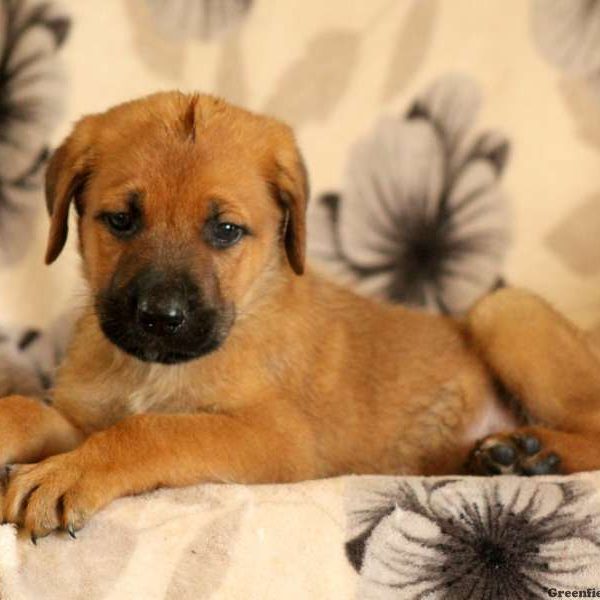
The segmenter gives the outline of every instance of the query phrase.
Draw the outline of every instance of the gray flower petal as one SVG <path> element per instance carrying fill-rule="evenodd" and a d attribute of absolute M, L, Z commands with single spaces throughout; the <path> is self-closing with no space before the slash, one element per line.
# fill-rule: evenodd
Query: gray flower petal
<path fill-rule="evenodd" d="M 25 232 L 30 225 L 33 213 L 40 208 L 41 178 L 49 135 L 62 114 L 64 95 L 64 79 L 62 66 L 56 54 L 58 47 L 63 43 L 68 30 L 69 19 L 52 4 L 35 0 L 8 1 L 1 4 L 0 13 L 2 23 L 0 42 L 3 60 L 0 70 L 1 89 L 0 112 L 2 119 L 0 130 L 0 260 L 10 263 L 21 257 L 29 237 Z"/>
<path fill-rule="evenodd" d="M 469 77 L 458 74 L 449 74 L 436 80 L 424 94 L 417 99 L 416 103 L 429 116 L 439 129 L 445 143 L 445 148 L 450 155 L 451 164 L 457 159 L 456 154 L 466 134 L 474 122 L 479 112 L 481 104 L 481 93 L 475 81 Z"/>
<path fill-rule="evenodd" d="M 164 595 L 165 600 L 179 600 L 183 598 L 194 598 L 194 600 L 204 600 L 215 597 L 216 593 L 223 583 L 232 563 L 232 556 L 246 507 L 236 507 L 223 514 L 219 514 L 201 529 L 193 541 L 182 555 L 181 559 L 173 573 Z M 190 577 L 191 572 L 194 576 Z"/>
<path fill-rule="evenodd" d="M 532 23 L 533 33 L 540 49 L 546 59 L 573 75 L 582 76 L 590 76 L 600 71 L 600 0 L 533 0 Z"/>
<path fill-rule="evenodd" d="M 495 165 L 489 161 L 480 159 L 467 163 L 454 184 L 448 196 L 448 210 L 450 214 L 449 226 L 454 239 L 468 239 L 482 232 L 490 234 L 503 240 L 502 253 L 506 251 L 509 238 L 509 206 L 499 187 Z"/>
<path fill-rule="evenodd" d="M 328 119 L 346 92 L 355 72 L 361 46 L 361 37 L 355 31 L 343 29 L 328 29 L 314 35 L 307 43 L 304 53 L 289 64 L 278 79 L 273 90 L 262 107 L 262 111 L 284 120 L 297 128 L 308 122 Z"/>
<path fill-rule="evenodd" d="M 342 198 L 339 230 L 342 247 L 351 261 L 363 267 L 378 267 L 397 260 L 405 238 L 402 229 L 408 223 L 407 219 L 416 211 L 421 219 L 431 218 L 437 212 L 437 203 L 443 186 L 444 158 L 438 137 L 430 123 L 421 120 L 405 122 L 392 118 L 384 118 L 377 126 L 371 135 L 357 144 L 351 152 L 346 171 L 346 183 Z"/>
<path fill-rule="evenodd" d="M 353 285 L 357 292 L 365 296 L 377 299 L 384 300 L 388 299 L 389 290 L 393 289 L 396 285 L 396 273 L 390 269 L 380 272 L 369 273 L 361 277 L 354 273 L 354 278 L 348 281 L 349 284 Z M 431 307 L 429 303 L 423 302 L 424 306 Z"/>
<path fill-rule="evenodd" d="M 451 216 L 449 222 L 448 245 L 452 250 L 444 261 L 443 272 L 439 281 L 439 293 L 443 304 L 452 314 L 461 314 L 467 311 L 478 299 L 492 288 L 501 275 L 502 265 L 510 243 L 510 216 L 508 204 L 504 193 L 497 185 L 495 166 L 487 160 L 477 160 L 469 164 L 457 181 L 449 197 L 449 211 Z"/>
<path fill-rule="evenodd" d="M 499 277 L 486 275 L 487 270 L 493 269 L 496 265 L 493 259 L 473 253 L 447 262 L 444 274 L 442 274 L 435 288 L 438 292 L 439 303 L 446 308 L 449 313 L 459 315 L 466 313 L 483 294 L 490 291 L 498 281 Z"/>
<path fill-rule="evenodd" d="M 509 144 L 505 137 L 495 132 L 484 132 L 468 145 L 466 135 L 480 104 L 479 91 L 472 80 L 458 76 L 440 78 L 415 103 L 404 119 L 386 117 L 378 122 L 372 133 L 353 146 L 347 165 L 342 193 L 329 195 L 336 198 L 334 210 L 320 210 L 326 226 L 320 228 L 320 240 L 314 240 L 310 246 L 319 250 L 315 253 L 364 294 L 406 304 L 449 313 L 463 313 L 479 297 L 497 285 L 509 240 L 509 224 L 507 203 L 499 187 L 499 178 L 508 160 Z"/>
<path fill-rule="evenodd" d="M 0 178 L 15 179 L 27 170 L 43 146 L 62 112 L 64 95 L 64 78 L 62 68 L 53 55 L 55 44 L 53 35 L 49 30 L 36 27 L 23 34 L 10 56 L 6 66 L 6 72 L 11 73 L 10 83 L 4 83 L 8 98 L 2 102 L 7 119 L 3 119 L 0 143 Z"/>
<path fill-rule="evenodd" d="M 50 385 L 57 367 L 66 349 L 75 320 L 77 311 L 69 311 L 54 321 L 48 329 L 44 331 L 30 328 L 16 327 L 8 325 L 0 326 L 0 398 L 13 393 L 18 393 L 37 396 L 43 395 Z"/>
<path fill-rule="evenodd" d="M 226 31 L 238 25 L 246 16 L 252 5 L 252 0 L 146 0 L 157 27 L 164 35 L 172 39 L 177 40 L 188 38 L 195 38 L 203 40 L 209 40 Z"/>
<path fill-rule="evenodd" d="M 392 55 L 389 61 L 389 70 L 383 87 L 382 100 L 387 101 L 392 98 L 412 80 L 421 68 L 430 51 L 435 32 L 435 27 L 439 14 L 440 0 L 421 0 L 410 4 L 407 12 L 402 21 L 400 29 L 395 36 L 396 40 Z"/>
<path fill-rule="evenodd" d="M 594 586 L 600 552 L 598 532 L 597 491 L 591 484 L 578 480 L 534 481 L 516 477 L 476 480 L 468 479 L 399 479 L 394 493 L 391 480 L 388 487 L 375 495 L 369 507 L 367 494 L 359 486 L 354 493 L 360 501 L 348 502 L 351 538 L 346 547 L 348 558 L 360 574 L 358 598 L 382 599 L 403 598 L 543 598 L 548 587 L 564 587 L 565 581 L 576 582 L 577 590 Z M 389 508 L 380 505 L 387 500 Z"/>
<path fill-rule="evenodd" d="M 0 179 L 0 264 L 9 265 L 14 263 L 21 257 L 30 240 L 29 231 L 31 227 L 33 217 L 42 205 L 41 192 L 41 181 L 34 187 L 25 187 L 8 183 L 3 183 Z"/>
<path fill-rule="evenodd" d="M 467 160 L 471 160 L 481 158 L 489 160 L 498 175 L 502 174 L 509 158 L 510 150 L 510 145 L 508 139 L 503 135 L 495 131 L 488 131 L 478 136 L 468 152 Z"/>
<path fill-rule="evenodd" d="M 32 396 L 40 396 L 43 392 L 43 387 L 37 373 L 32 367 L 31 363 L 23 353 L 18 352 L 17 348 L 10 342 L 2 342 L 0 345 L 0 397 L 3 397 L 14 394 L 22 394 Z"/>
<path fill-rule="evenodd" d="M 585 198 L 583 202 L 577 202 L 570 210 L 550 231 L 545 240 L 545 245 L 567 268 L 573 270 L 579 277 L 597 277 L 600 272 L 600 245 L 598 241 L 600 234 L 600 214 L 598 210 L 600 203 L 600 192 Z"/>
<path fill-rule="evenodd" d="M 397 507 L 392 514 L 384 518 L 374 530 L 368 542 L 363 564 L 357 597 L 362 599 L 393 600 L 400 598 L 418 598 L 436 586 L 428 579 L 422 577 L 424 571 L 441 562 L 442 557 L 434 546 L 441 533 L 436 523 L 418 514 Z"/>

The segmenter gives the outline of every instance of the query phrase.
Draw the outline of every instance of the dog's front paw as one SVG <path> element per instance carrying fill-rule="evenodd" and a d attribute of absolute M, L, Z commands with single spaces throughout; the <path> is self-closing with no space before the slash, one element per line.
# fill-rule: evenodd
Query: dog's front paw
<path fill-rule="evenodd" d="M 539 438 L 529 432 L 515 432 L 506 434 L 496 434 L 489 436 L 478 443 L 470 454 L 466 467 L 468 473 L 476 475 L 487 475 L 510 474 L 530 476 L 535 475 L 559 474 L 560 458 L 556 453 L 544 448 Z"/>
<path fill-rule="evenodd" d="M 111 500 L 107 495 L 100 471 L 86 462 L 82 454 L 78 450 L 49 458 L 40 463 L 29 465 L 19 465 L 10 469 L 3 500 L 3 516 L 4 522 L 14 523 L 28 532 L 33 542 L 57 529 L 61 529 L 73 536 L 94 513 Z"/>

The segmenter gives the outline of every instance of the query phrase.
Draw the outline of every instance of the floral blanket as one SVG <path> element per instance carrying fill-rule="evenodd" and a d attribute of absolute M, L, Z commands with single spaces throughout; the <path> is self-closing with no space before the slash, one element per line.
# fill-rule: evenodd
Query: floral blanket
<path fill-rule="evenodd" d="M 293 485 L 261 486 L 207 485 L 159 492 L 117 501 L 100 513 L 75 539 L 56 533 L 33 545 L 8 525 L 0 526 L 0 597 L 4 600 L 138 599 L 311 600 L 381 599 L 527 599 L 561 597 L 591 597 L 600 590 L 600 474 L 583 474 L 571 477 L 534 479 L 510 477 L 483 478 L 348 477 Z"/>
<path fill-rule="evenodd" d="M 299 3 L 303 9 L 253 0 L 107 2 L 95 40 L 84 21 L 77 38 L 100 49 L 88 55 L 83 41 L 73 47 L 70 64 L 86 67 L 75 72 L 77 94 L 64 84 L 61 56 L 72 19 L 47 0 L 3 0 L 0 4 L 0 117 L 0 266 L 21 262 L 35 236 L 34 219 L 43 208 L 42 177 L 52 133 L 67 99 L 88 112 L 81 90 L 90 84 L 91 95 L 129 87 L 122 74 L 144 75 L 150 57 L 153 69 L 168 64 L 168 79 L 146 78 L 172 87 L 180 64 L 196 55 L 216 74 L 212 89 L 234 101 L 284 118 L 296 127 L 317 185 L 309 217 L 310 255 L 334 276 L 369 295 L 449 314 L 462 314 L 481 295 L 513 278 L 542 291 L 567 286 L 565 307 L 597 317 L 598 249 L 598 196 L 593 162 L 599 143 L 598 120 L 600 0 L 535 0 L 531 2 L 445 3 L 434 0 L 370 3 L 327 3 L 326 18 L 296 41 L 297 23 L 309 23 L 315 3 Z M 33 545 L 9 525 L 0 526 L 0 600 L 221 599 L 265 600 L 510 599 L 600 597 L 600 472 L 562 478 L 433 478 L 350 477 L 285 486 L 205 485 L 121 499 L 105 509 L 74 539 L 56 533 Z M 74 306 L 45 331 L 8 323 L 6 302 L 0 315 L 0 397 L 10 393 L 43 394 L 64 351 Z M 223 40 L 207 54 L 182 45 L 151 44 L 141 44 L 144 62 L 130 63 L 120 52 L 121 23 L 108 17 L 122 3 L 132 15 L 144 4 L 159 34 L 178 44 L 187 39 Z M 37 268 L 27 273 L 28 285 L 14 312 L 18 322 L 28 305 L 42 306 L 65 285 L 57 271 L 55 292 L 42 286 Z M 366 133 L 349 148 L 343 179 L 328 192 L 321 187 L 337 169 L 336 154 L 363 127 Z M 514 196 L 520 244 L 510 270 L 505 266 L 514 228 L 508 198 Z M 107 87 L 102 65 L 110 59 L 103 44 L 113 44 L 123 71 L 116 62 Z M 270 94 L 264 76 L 253 77 L 273 67 L 278 71 Z M 11 274 L 0 289 L 2 299 L 19 286 Z M 293 36 L 277 18 L 287 11 L 294 21 Z M 283 62 L 260 64 L 273 47 Z M 281 31 L 292 41 L 289 51 L 281 45 Z M 89 3 L 71 1 L 81 16 Z M 192 78 L 177 81 L 197 87 L 196 68 Z M 131 23 L 136 32 L 144 30 L 139 20 Z M 517 151 L 513 168 L 509 159 L 514 146 Z M 519 261 L 533 265 L 523 272 Z M 381 113 L 371 129 L 365 125 Z"/>

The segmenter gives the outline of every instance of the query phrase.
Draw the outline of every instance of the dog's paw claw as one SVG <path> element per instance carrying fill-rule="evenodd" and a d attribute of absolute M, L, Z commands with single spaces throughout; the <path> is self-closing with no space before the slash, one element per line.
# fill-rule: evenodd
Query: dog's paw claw
<path fill-rule="evenodd" d="M 490 475 L 509 474 L 530 476 L 555 474 L 559 472 L 561 460 L 557 453 L 545 451 L 542 444 L 538 438 L 530 434 L 517 433 L 506 435 L 499 434 L 487 437 L 478 443 L 470 454 L 466 468 L 469 473 L 477 475 Z"/>
<path fill-rule="evenodd" d="M 77 538 L 74 527 L 71 523 L 67 527 L 67 532 L 72 539 L 77 539 Z"/>

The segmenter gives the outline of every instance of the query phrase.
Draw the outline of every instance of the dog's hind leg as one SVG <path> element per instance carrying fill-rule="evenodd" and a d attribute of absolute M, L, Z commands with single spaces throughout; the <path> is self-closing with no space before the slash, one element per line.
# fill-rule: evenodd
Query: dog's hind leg
<path fill-rule="evenodd" d="M 495 473 L 542 474 L 558 472 L 569 473 L 600 468 L 600 363 L 584 334 L 542 300 L 532 294 L 516 289 L 507 288 L 490 295 L 478 303 L 466 318 L 471 341 L 490 370 L 516 399 L 536 426 L 522 428 L 514 432 L 493 435 L 481 441 L 472 453 L 468 468 L 470 472 L 489 474 Z"/>
<path fill-rule="evenodd" d="M 542 475 L 559 473 L 567 474 L 600 469 L 600 433 L 591 433 L 585 432 L 569 433 L 537 426 L 521 428 L 512 432 L 491 435 L 477 444 L 471 453 L 466 467 L 467 473 L 484 475 L 505 474 L 528 475 Z"/>

